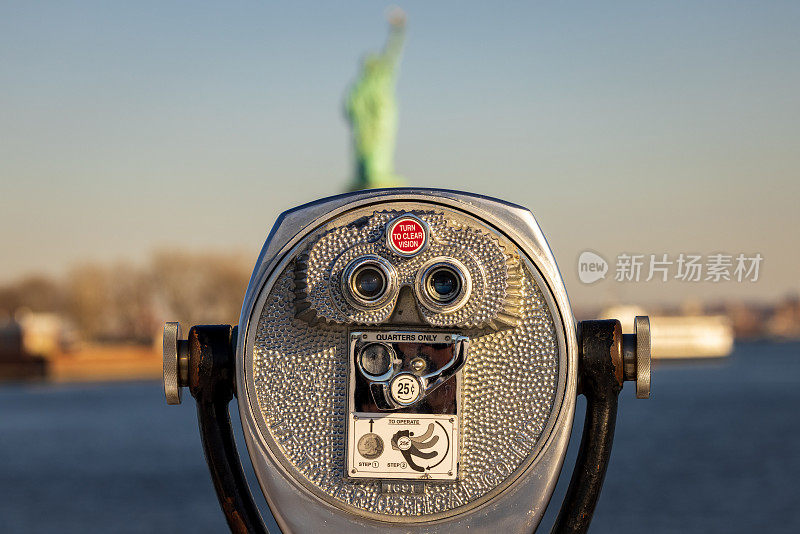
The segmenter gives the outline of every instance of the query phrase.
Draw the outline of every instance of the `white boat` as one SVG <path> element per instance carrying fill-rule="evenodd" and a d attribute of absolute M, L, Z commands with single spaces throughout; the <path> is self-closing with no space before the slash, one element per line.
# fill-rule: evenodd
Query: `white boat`
<path fill-rule="evenodd" d="M 703 358 L 715 358 L 728 356 L 732 352 L 734 339 L 732 324 L 728 317 L 721 315 L 696 315 L 650 315 L 652 358 L 658 360 Z M 624 333 L 632 333 L 633 318 L 638 315 L 648 315 L 643 309 L 637 306 L 615 306 L 603 310 L 600 315 L 604 319 L 615 318 L 621 321 Z"/>

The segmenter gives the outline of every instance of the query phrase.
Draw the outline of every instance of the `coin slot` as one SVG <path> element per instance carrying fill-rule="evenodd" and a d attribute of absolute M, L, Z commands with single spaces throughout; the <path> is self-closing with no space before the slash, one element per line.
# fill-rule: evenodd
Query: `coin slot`
<path fill-rule="evenodd" d="M 395 356 L 394 352 L 389 346 L 379 343 L 370 343 L 362 348 L 359 355 L 359 363 L 363 372 L 371 378 L 379 378 L 391 372 Z"/>

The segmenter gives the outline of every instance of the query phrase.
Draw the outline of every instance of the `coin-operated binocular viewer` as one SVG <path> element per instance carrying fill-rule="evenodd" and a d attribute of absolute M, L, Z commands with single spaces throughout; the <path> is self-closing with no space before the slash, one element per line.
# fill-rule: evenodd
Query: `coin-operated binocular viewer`
<path fill-rule="evenodd" d="M 626 380 L 635 381 L 637 398 L 650 396 L 650 327 L 646 317 L 636 318 L 636 334 L 623 335 L 619 321 L 584 321 L 576 325 L 556 262 L 530 210 L 498 200 L 454 191 L 419 189 L 383 189 L 328 198 L 290 210 L 279 217 L 262 250 L 247 290 L 238 326 L 193 326 L 184 341 L 177 323 L 167 323 L 164 334 L 164 384 L 168 404 L 180 403 L 182 386 L 196 398 L 204 450 L 222 509 L 233 532 L 266 532 L 242 471 L 230 424 L 227 405 L 236 396 L 249 458 L 273 515 L 283 532 L 443 532 L 533 532 L 540 522 L 560 474 L 572 428 L 577 394 L 587 396 L 586 418 L 578 457 L 554 532 L 586 532 L 596 503 L 610 455 L 620 389 Z"/>

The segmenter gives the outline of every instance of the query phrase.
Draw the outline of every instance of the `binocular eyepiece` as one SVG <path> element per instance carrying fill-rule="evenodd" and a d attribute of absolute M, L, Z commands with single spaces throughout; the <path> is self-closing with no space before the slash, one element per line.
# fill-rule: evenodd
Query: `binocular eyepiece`
<path fill-rule="evenodd" d="M 467 269 L 456 258 L 440 257 L 431 260 L 420 269 L 414 283 L 414 291 L 418 301 L 432 311 L 453 311 L 465 303 L 471 292 L 471 281 Z M 398 276 L 392 264 L 382 257 L 374 255 L 365 255 L 351 261 L 345 269 L 343 279 L 343 293 L 353 307 L 366 311 L 380 307 L 390 300 L 396 299 L 399 288 L 397 280 Z"/>
<path fill-rule="evenodd" d="M 618 321 L 592 321 L 576 325 L 556 262 L 532 214 L 524 208 L 486 197 L 444 190 L 388 189 L 354 193 L 317 201 L 284 213 L 273 228 L 255 267 L 237 328 L 194 327 L 183 342 L 175 324 L 165 329 L 165 389 L 169 403 L 179 402 L 181 386 L 188 386 L 197 400 L 207 459 L 231 529 L 252 532 L 263 528 L 241 473 L 232 436 L 216 442 L 207 435 L 226 436 L 230 429 L 218 414 L 236 392 L 248 453 L 260 485 L 279 526 L 285 532 L 337 531 L 400 532 L 490 531 L 529 532 L 538 525 L 554 489 L 567 449 L 579 386 L 583 394 L 598 396 L 591 415 L 608 426 L 604 432 L 583 433 L 584 457 L 572 483 L 583 487 L 565 502 L 555 530 L 576 533 L 588 527 L 610 450 L 617 396 L 624 380 L 636 380 L 640 397 L 649 394 L 649 327 L 645 317 L 637 322 L 637 335 L 624 337 Z"/>

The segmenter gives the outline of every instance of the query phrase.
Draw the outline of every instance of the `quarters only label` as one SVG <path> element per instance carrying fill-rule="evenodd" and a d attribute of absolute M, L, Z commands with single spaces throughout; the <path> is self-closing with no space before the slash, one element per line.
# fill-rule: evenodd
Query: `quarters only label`
<path fill-rule="evenodd" d="M 454 480 L 457 476 L 458 440 L 458 417 L 453 415 L 352 413 L 350 413 L 348 437 L 348 475 L 353 478 Z"/>

